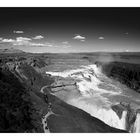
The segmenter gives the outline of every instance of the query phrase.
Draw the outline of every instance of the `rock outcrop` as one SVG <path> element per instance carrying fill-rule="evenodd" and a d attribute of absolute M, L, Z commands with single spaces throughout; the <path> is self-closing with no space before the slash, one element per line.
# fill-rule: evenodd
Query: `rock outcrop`
<path fill-rule="evenodd" d="M 140 93 L 140 65 L 138 64 L 123 63 L 121 62 L 110 62 L 112 63 L 104 64 L 100 64 L 102 65 L 102 69 L 104 73 L 108 76 L 113 78 L 119 81 L 123 84 L 127 85 L 129 88 L 133 89 L 138 92 Z"/>

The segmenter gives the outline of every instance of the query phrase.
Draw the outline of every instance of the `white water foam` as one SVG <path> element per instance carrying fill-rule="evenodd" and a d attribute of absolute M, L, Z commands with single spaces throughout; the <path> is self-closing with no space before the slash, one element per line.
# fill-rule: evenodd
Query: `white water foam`
<path fill-rule="evenodd" d="M 133 132 L 138 133 L 140 133 L 140 114 L 138 113 L 136 117 L 136 120 L 134 124 Z"/>
<path fill-rule="evenodd" d="M 118 116 L 111 108 L 107 108 L 107 105 L 105 108 L 100 106 L 95 105 L 88 103 L 83 100 L 77 99 L 72 99 L 74 100 L 70 100 L 68 103 L 81 109 L 87 112 L 93 116 L 101 120 L 107 124 L 113 127 L 125 130 L 126 128 L 126 118 L 127 112 L 125 111 L 123 111 L 121 119 Z"/>
<path fill-rule="evenodd" d="M 76 98 L 70 99 L 66 102 L 81 109 L 87 112 L 93 116 L 98 118 L 103 121 L 107 124 L 114 127 L 121 129 L 126 129 L 126 116 L 127 112 L 125 111 L 123 111 L 121 120 L 118 116 L 111 108 L 112 103 L 104 96 L 103 95 L 107 94 L 114 95 L 118 95 L 121 93 L 121 89 L 110 82 L 112 81 L 102 73 L 100 68 L 98 68 L 94 63 L 93 65 L 85 66 L 81 66 L 81 68 L 73 70 L 69 70 L 61 72 L 46 72 L 46 74 L 50 74 L 53 76 L 59 76 L 65 78 L 69 77 L 73 78 L 76 82 L 77 87 L 79 90 L 81 94 L 81 96 Z M 99 85 L 104 85 L 105 82 L 107 84 L 105 85 L 111 89 L 107 90 L 106 88 L 100 88 Z"/>

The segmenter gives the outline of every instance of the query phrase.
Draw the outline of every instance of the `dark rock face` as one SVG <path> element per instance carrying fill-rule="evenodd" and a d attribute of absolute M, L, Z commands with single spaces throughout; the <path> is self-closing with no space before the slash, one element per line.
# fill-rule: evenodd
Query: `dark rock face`
<path fill-rule="evenodd" d="M 33 112 L 33 110 L 31 102 L 29 101 L 29 97 L 28 92 L 22 85 L 16 77 L 9 71 L 2 71 L 0 70 L 0 110 L 0 132 L 32 132 L 33 128 L 34 130 L 31 117 L 31 112 Z"/>
<path fill-rule="evenodd" d="M 127 113 L 126 118 L 124 118 L 126 123 L 125 122 L 126 127 L 125 125 L 127 131 L 129 132 L 133 132 L 134 122 L 135 124 L 137 114 L 137 110 L 133 109 L 129 103 L 124 103 L 126 102 L 118 104 L 117 105 L 113 105 L 112 108 L 116 113 L 119 117 L 120 119 L 124 116 L 122 116 L 123 111 L 126 111 Z"/>
<path fill-rule="evenodd" d="M 119 62 L 111 62 L 111 63 L 103 65 L 102 66 L 103 71 L 107 76 L 112 77 L 124 84 L 128 86 L 129 88 L 133 89 L 138 92 L 140 93 L 140 65 L 136 64 L 132 64 Z"/>
<path fill-rule="evenodd" d="M 130 88 L 140 93 L 140 65 L 138 64 L 133 64 L 118 62 L 113 62 L 106 64 L 100 63 L 101 68 L 102 66 L 102 71 L 108 76 L 120 82 Z M 130 132 L 134 132 L 134 123 L 135 125 L 137 115 L 139 111 L 139 109 L 134 108 L 133 109 L 129 103 L 120 103 L 120 104 L 113 106 L 112 105 L 112 109 L 116 112 L 119 117 L 121 117 L 122 113 L 124 110 L 127 111 L 126 124 L 126 130 Z"/>
<path fill-rule="evenodd" d="M 29 58 L 26 56 L 16 56 L 18 57 L 13 56 L 9 56 L 7 57 L 3 57 L 1 58 L 0 71 L 0 120 L 0 132 L 43 132 L 42 121 L 41 123 L 42 114 L 44 114 L 47 110 L 47 104 L 45 100 L 45 96 L 40 93 L 40 88 L 45 85 L 46 85 L 52 82 L 51 78 L 48 79 L 44 76 L 37 72 L 35 68 L 37 67 L 40 68 L 37 66 L 35 67 L 31 64 L 33 64 L 34 60 L 29 61 Z"/>

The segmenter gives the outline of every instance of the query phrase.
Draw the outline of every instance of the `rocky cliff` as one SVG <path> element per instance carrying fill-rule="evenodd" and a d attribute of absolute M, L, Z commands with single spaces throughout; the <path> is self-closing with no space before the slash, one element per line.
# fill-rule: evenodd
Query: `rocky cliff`
<path fill-rule="evenodd" d="M 119 62 L 111 62 L 111 63 L 100 65 L 102 65 L 103 72 L 108 76 L 114 78 L 119 81 L 123 84 L 127 85 L 129 88 L 133 89 L 138 92 L 140 92 L 140 65 L 138 64 L 125 63 Z"/>
<path fill-rule="evenodd" d="M 101 65 L 94 64 L 92 65 L 82 66 L 78 69 L 69 70 L 57 72 L 46 72 L 46 74 L 50 74 L 51 76 L 55 78 L 55 82 L 51 85 L 51 94 L 52 94 L 62 100 L 69 104 L 79 108 L 87 112 L 92 116 L 96 117 L 101 120 L 107 124 L 116 128 L 122 129 L 131 132 L 140 132 L 139 129 L 139 115 L 138 111 L 140 107 L 140 95 L 139 93 L 132 90 L 128 87 L 128 88 L 123 84 L 115 78 L 110 78 L 110 76 L 105 76 L 108 74 L 104 74 Z M 106 70 L 109 70 L 109 66 L 108 69 Z"/>
<path fill-rule="evenodd" d="M 65 102 L 61 99 L 57 97 L 52 94 L 50 94 L 52 89 L 48 88 L 54 84 L 53 87 L 55 89 L 54 78 L 44 73 L 49 62 L 44 61 L 41 56 L 36 56 L 29 54 L 20 55 L 14 54 L 10 55 L 8 54 L 7 56 L 3 55 L 1 56 L 0 71 L 1 78 L 0 79 L 1 84 L 0 85 L 0 128 L 0 132 L 111 132 L 115 133 L 122 132 L 127 132 L 122 130 L 111 127 L 106 124 L 100 120 L 92 116 L 84 111 Z M 71 95 L 74 90 L 75 82 L 68 80 L 66 85 L 61 83 L 57 88 L 69 86 L 70 92 Z M 45 86 L 46 88 L 42 88 Z"/>
<path fill-rule="evenodd" d="M 121 62 L 111 62 L 109 63 L 98 63 L 101 68 L 102 68 L 102 72 L 106 74 L 106 75 L 112 79 L 114 79 L 118 81 L 122 84 L 133 90 L 134 90 L 138 93 L 140 93 L 140 65 L 138 64 L 127 63 Z M 133 102 L 131 101 L 125 102 L 127 103 L 120 102 L 120 104 L 111 107 L 120 117 L 120 112 L 122 115 L 123 111 L 125 111 L 127 112 L 126 119 L 126 130 L 130 132 L 139 132 L 139 124 L 140 122 L 138 122 L 139 118 L 139 107 L 134 106 Z M 138 96 L 135 100 L 135 102 L 139 100 Z M 133 95 L 133 91 L 132 93 L 132 97 L 133 96 L 135 96 L 135 94 Z"/>

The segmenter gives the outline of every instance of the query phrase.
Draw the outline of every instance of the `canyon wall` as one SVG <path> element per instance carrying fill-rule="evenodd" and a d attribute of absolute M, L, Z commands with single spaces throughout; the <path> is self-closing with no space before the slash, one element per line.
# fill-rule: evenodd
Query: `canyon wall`
<path fill-rule="evenodd" d="M 131 132 L 138 132 L 139 130 L 138 124 L 139 125 L 140 124 L 139 119 L 139 117 L 137 111 L 139 107 L 137 104 L 137 108 L 131 106 L 131 95 L 133 98 L 133 104 L 135 104 L 136 97 L 133 97 L 133 92 L 127 88 L 127 91 L 129 91 L 129 94 L 126 93 L 126 87 L 122 85 L 121 86 L 121 81 L 118 85 L 118 79 L 114 78 L 113 81 L 108 74 L 105 74 L 101 71 L 103 70 L 101 66 L 96 64 L 92 64 L 94 65 L 82 66 L 78 69 L 62 71 L 63 72 L 46 72 L 46 74 L 50 74 L 53 77 L 55 77 L 55 81 L 51 86 L 51 88 L 52 94 L 63 100 L 69 104 L 70 104 L 79 108 L 87 112 L 93 116 L 100 119 L 101 120 L 107 124 L 116 128 L 122 129 Z M 128 97 L 130 102 L 128 103 L 126 102 Z M 134 93 L 140 98 L 138 93 Z M 119 100 L 117 99 L 120 98 Z"/>

